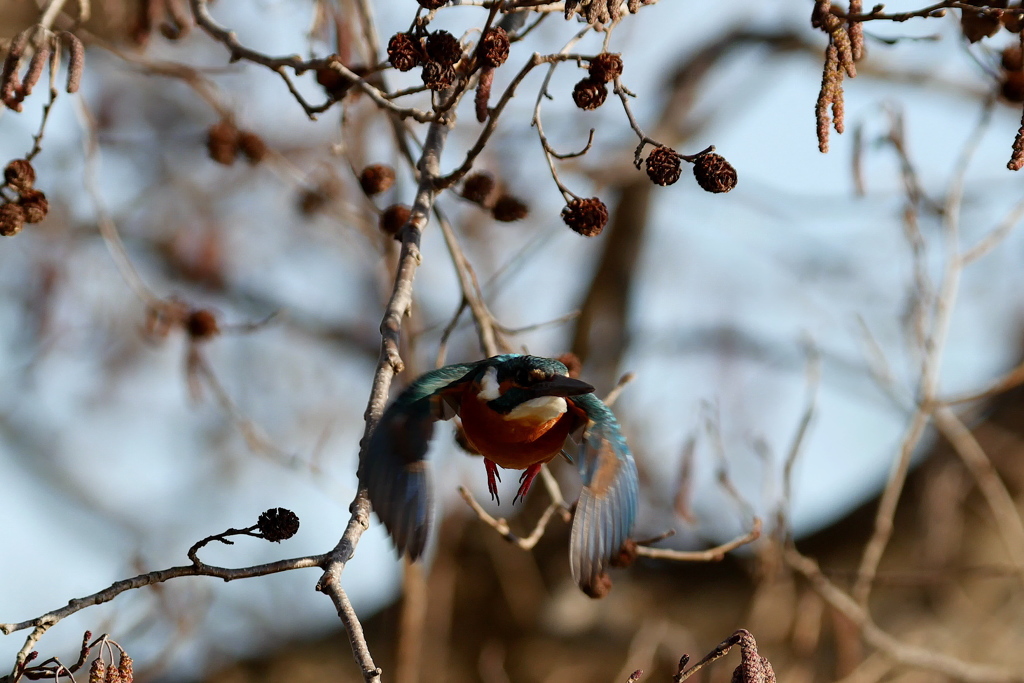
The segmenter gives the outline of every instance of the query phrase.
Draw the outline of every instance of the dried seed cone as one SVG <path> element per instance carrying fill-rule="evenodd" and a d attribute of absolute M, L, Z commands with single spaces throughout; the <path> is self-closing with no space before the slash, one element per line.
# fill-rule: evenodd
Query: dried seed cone
<path fill-rule="evenodd" d="M 396 204 L 388 207 L 382 212 L 379 221 L 379 226 L 381 231 L 398 239 L 401 229 L 408 223 L 411 213 L 410 207 L 402 204 Z"/>
<path fill-rule="evenodd" d="M 207 147 L 210 158 L 223 165 L 233 165 L 238 149 L 238 130 L 234 124 L 227 120 L 222 120 L 208 129 L 207 138 Z"/>
<path fill-rule="evenodd" d="M 102 658 L 103 657 L 97 657 L 91 664 L 89 672 L 88 683 L 105 683 L 106 679 L 106 665 Z"/>
<path fill-rule="evenodd" d="M 354 82 L 342 74 L 329 66 L 326 66 L 316 69 L 316 79 L 319 85 L 321 85 L 326 93 L 335 100 L 341 99 L 348 91 Z M 337 55 L 332 55 L 327 60 L 332 63 L 342 64 L 340 57 Z"/>
<path fill-rule="evenodd" d="M 190 312 L 185 322 L 186 331 L 191 338 L 195 340 L 202 340 L 211 338 L 219 333 L 219 326 L 215 314 L 208 309 L 197 309 Z"/>
<path fill-rule="evenodd" d="M 295 513 L 285 508 L 274 508 L 261 513 L 257 523 L 258 529 L 264 538 L 269 541 L 278 542 L 290 538 L 296 534 L 299 529 L 300 523 L 299 519 Z"/>
<path fill-rule="evenodd" d="M 26 159 L 15 159 L 10 162 L 4 170 L 4 180 L 6 185 L 19 192 L 32 188 L 36 179 L 36 174 L 31 162 Z"/>
<path fill-rule="evenodd" d="M 667 186 L 677 182 L 681 174 L 681 157 L 670 148 L 664 146 L 660 146 L 652 150 L 645 161 L 646 172 L 653 183 L 662 186 Z"/>
<path fill-rule="evenodd" d="M 577 107 L 586 110 L 592 110 L 597 108 L 603 104 L 607 97 L 607 88 L 604 83 L 600 82 L 588 77 L 578 82 L 575 86 L 573 92 L 573 99 Z"/>
<path fill-rule="evenodd" d="M 462 57 L 462 48 L 460 42 L 449 32 L 442 30 L 432 32 L 427 38 L 426 43 L 426 50 L 428 57 L 432 60 L 444 65 L 453 65 L 459 61 Z"/>
<path fill-rule="evenodd" d="M 758 653 L 756 642 L 752 634 L 742 629 L 736 633 L 740 635 L 739 645 L 741 652 L 741 663 L 733 670 L 732 683 L 775 683 L 776 679 L 775 674 L 769 660 Z"/>
<path fill-rule="evenodd" d="M 0 206 L 0 236 L 8 237 L 16 235 L 23 228 L 25 221 L 25 216 L 24 211 L 20 205 L 15 203 L 5 203 Z"/>
<path fill-rule="evenodd" d="M 369 196 L 374 196 L 388 190 L 394 183 L 396 176 L 394 169 L 388 165 L 382 164 L 373 164 L 364 168 L 359 177 L 359 183 L 364 192 Z"/>
<path fill-rule="evenodd" d="M 398 70 L 404 72 L 411 70 L 420 64 L 422 60 L 422 54 L 419 39 L 407 33 L 397 33 L 390 39 L 387 50 L 389 63 Z"/>
<path fill-rule="evenodd" d="M 523 202 L 514 196 L 507 194 L 502 194 L 497 199 L 492 209 L 492 216 L 497 220 L 503 222 L 512 222 L 520 220 L 524 218 L 528 215 L 528 206 Z"/>
<path fill-rule="evenodd" d="M 596 58 L 591 61 L 588 73 L 593 80 L 604 83 L 608 83 L 622 74 L 623 69 L 623 65 L 620 54 L 614 53 L 601 53 Z"/>
<path fill-rule="evenodd" d="M 507 33 L 504 28 L 496 27 L 488 30 L 481 39 L 479 49 L 479 57 L 481 64 L 487 67 L 496 68 L 500 66 L 507 60 L 510 50 L 510 42 Z"/>
<path fill-rule="evenodd" d="M 737 184 L 737 173 L 734 167 L 722 156 L 714 153 L 707 153 L 699 156 L 694 163 L 693 168 L 694 176 L 701 188 L 708 192 L 717 193 L 723 193 L 732 190 Z"/>
<path fill-rule="evenodd" d="M 44 193 L 38 190 L 27 190 L 21 194 L 19 203 L 24 213 L 25 222 L 30 223 L 37 223 L 42 221 L 46 216 L 48 212 L 48 201 Z"/>
<path fill-rule="evenodd" d="M 429 89 L 437 91 L 451 87 L 454 81 L 456 76 L 454 68 L 450 65 L 443 64 L 432 61 L 425 64 L 421 74 L 421 77 L 424 83 Z"/>
<path fill-rule="evenodd" d="M 257 164 L 263 160 L 270 151 L 263 139 L 255 133 L 250 131 L 241 131 L 238 136 L 238 149 L 247 160 L 252 164 Z"/>
<path fill-rule="evenodd" d="M 424 8 L 429 10 L 433 10 L 438 9 L 446 4 L 449 0 L 418 0 L 419 5 Z"/>
<path fill-rule="evenodd" d="M 464 198 L 485 207 L 490 205 L 490 199 L 496 187 L 496 184 L 492 176 L 486 173 L 481 172 L 472 174 L 465 179 L 461 193 Z"/>
<path fill-rule="evenodd" d="M 561 212 L 562 220 L 574 231 L 586 237 L 593 237 L 599 235 L 607 223 L 609 215 L 606 205 L 599 199 L 595 198 L 577 198 L 570 202 Z"/>

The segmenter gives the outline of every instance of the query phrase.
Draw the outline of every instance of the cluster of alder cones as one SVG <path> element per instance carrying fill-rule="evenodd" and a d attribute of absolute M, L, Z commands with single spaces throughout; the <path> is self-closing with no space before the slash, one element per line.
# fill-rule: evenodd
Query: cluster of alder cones
<path fill-rule="evenodd" d="M 4 183 L 0 191 L 3 202 L 0 206 L 0 236 L 10 237 L 19 233 L 26 223 L 38 223 L 44 219 L 48 211 L 48 202 L 44 193 L 34 187 L 36 173 L 29 159 L 17 159 L 10 162 L 4 170 Z"/>

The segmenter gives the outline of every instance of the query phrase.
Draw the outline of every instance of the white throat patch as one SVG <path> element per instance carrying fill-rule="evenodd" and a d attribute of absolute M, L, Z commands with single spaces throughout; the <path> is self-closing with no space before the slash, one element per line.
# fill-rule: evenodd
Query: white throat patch
<path fill-rule="evenodd" d="M 532 422 L 544 423 L 557 418 L 566 412 L 567 408 L 566 400 L 562 397 L 556 396 L 543 396 L 528 400 L 518 405 L 505 416 L 505 420 L 524 420 Z"/>
<path fill-rule="evenodd" d="M 477 396 L 477 398 L 483 401 L 490 401 L 498 399 L 501 395 L 499 383 L 497 379 L 497 368 L 493 367 L 488 367 L 481 382 L 481 389 Z"/>

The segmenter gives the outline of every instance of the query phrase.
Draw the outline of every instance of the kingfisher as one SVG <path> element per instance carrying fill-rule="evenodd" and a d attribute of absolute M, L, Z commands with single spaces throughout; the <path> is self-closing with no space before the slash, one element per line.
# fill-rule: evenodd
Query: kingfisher
<path fill-rule="evenodd" d="M 514 503 L 526 495 L 543 464 L 563 453 L 580 471 L 583 487 L 575 510 L 570 539 L 570 564 L 574 579 L 586 593 L 594 595 L 611 558 L 617 554 L 632 530 L 638 502 L 638 476 L 636 466 L 613 412 L 593 394 L 592 385 L 568 376 L 566 365 L 554 359 L 516 354 L 505 354 L 470 363 L 449 365 L 417 377 L 385 410 L 360 458 L 359 481 L 368 493 L 372 507 L 389 532 L 399 553 L 415 561 L 424 552 L 432 520 L 432 488 L 426 457 L 435 422 L 460 416 L 468 443 L 483 456 L 492 500 L 498 501 L 499 468 L 524 471 Z"/>

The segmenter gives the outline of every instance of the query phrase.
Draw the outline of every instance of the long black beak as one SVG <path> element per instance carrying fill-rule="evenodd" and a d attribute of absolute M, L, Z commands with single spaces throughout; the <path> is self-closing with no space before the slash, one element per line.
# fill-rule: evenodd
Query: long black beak
<path fill-rule="evenodd" d="M 537 396 L 558 396 L 565 397 L 592 393 L 595 389 L 593 386 L 580 380 L 560 375 L 553 375 L 548 380 L 534 384 L 529 387 L 530 392 Z"/>

